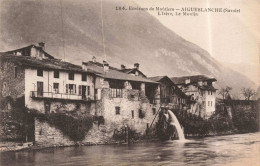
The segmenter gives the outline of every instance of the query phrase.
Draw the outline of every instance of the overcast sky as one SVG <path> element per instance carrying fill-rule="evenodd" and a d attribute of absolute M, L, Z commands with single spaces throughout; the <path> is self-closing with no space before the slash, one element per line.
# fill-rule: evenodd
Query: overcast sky
<path fill-rule="evenodd" d="M 157 12 L 149 12 L 154 16 L 160 20 L 160 22 L 187 40 L 193 42 L 209 52 L 213 57 L 223 64 L 229 66 L 235 70 L 244 74 L 256 83 L 259 84 L 260 80 L 259 66 L 260 48 L 260 0 L 250 0 L 246 1 L 238 0 L 167 0 L 135 0 L 141 7 L 171 7 L 175 8 L 188 7 L 216 7 L 236 9 L 240 9 L 241 13 L 199 13 L 199 16 L 194 17 L 192 16 L 158 16 Z"/>

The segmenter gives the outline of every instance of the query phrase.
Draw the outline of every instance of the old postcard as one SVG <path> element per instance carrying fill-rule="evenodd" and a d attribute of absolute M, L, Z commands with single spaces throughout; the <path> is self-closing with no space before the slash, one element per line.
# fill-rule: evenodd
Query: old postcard
<path fill-rule="evenodd" d="M 0 0 L 0 157 L 0 165 L 136 165 L 168 165 L 172 166 L 201 165 L 211 166 L 234 165 L 260 165 L 260 137 L 259 133 L 260 115 L 260 2 L 256 0 L 243 1 L 237 0 L 83 0 Z"/>

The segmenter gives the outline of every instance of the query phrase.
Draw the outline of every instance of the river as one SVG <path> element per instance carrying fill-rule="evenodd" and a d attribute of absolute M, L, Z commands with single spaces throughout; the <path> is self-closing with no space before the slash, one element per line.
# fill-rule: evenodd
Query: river
<path fill-rule="evenodd" d="M 230 164 L 235 166 L 240 165 L 260 165 L 259 154 L 260 141 L 259 139 L 260 133 L 251 133 L 247 134 L 240 134 L 224 136 L 219 136 L 196 139 L 190 139 L 184 142 L 176 141 L 170 141 L 151 143 L 141 143 L 129 145 L 111 145 L 89 146 L 75 147 L 55 148 L 51 148 L 39 150 L 14 152 L 4 152 L 0 154 L 1 158 L 0 160 L 1 166 L 17 165 L 22 166 L 27 166 L 32 165 L 43 166 L 60 165 L 58 166 L 75 165 L 150 165 L 160 165 L 183 166 L 189 165 L 196 166 L 211 165 L 215 166 L 230 165 Z"/>

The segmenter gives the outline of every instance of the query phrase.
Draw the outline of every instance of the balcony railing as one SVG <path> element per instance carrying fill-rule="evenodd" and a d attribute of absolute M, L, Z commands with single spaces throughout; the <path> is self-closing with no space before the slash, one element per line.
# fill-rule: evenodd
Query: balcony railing
<path fill-rule="evenodd" d="M 34 98 L 44 98 L 55 99 L 59 99 L 76 100 L 83 100 L 87 101 L 94 100 L 94 97 L 88 96 L 84 96 L 75 94 L 59 93 L 47 92 L 31 91 L 31 97 Z"/>

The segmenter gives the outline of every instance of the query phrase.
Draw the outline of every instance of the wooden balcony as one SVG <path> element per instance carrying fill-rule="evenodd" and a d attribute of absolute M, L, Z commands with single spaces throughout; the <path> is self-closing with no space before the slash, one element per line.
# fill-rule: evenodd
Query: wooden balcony
<path fill-rule="evenodd" d="M 85 101 L 95 101 L 95 97 L 93 96 L 85 96 L 76 94 L 62 93 L 47 92 L 31 91 L 31 94 L 30 94 L 32 98 L 37 99 L 53 99 L 68 100 Z"/>

